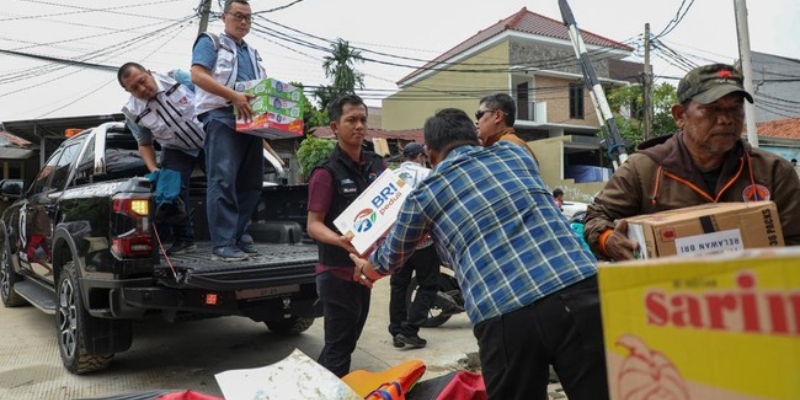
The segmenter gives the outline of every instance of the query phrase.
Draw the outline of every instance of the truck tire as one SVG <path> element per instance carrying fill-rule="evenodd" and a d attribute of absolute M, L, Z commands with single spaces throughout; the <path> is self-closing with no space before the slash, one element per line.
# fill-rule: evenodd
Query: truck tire
<path fill-rule="evenodd" d="M 311 327 L 314 321 L 314 318 L 300 317 L 296 316 L 288 319 L 272 320 L 264 322 L 270 331 L 278 335 L 287 336 L 291 336 L 298 335 L 307 330 Z"/>
<path fill-rule="evenodd" d="M 14 291 L 14 285 L 23 278 L 13 270 L 12 264 L 10 258 L 10 252 L 7 245 L 4 244 L 0 250 L 0 296 L 5 307 L 17 307 L 27 305 L 27 301 Z"/>
<path fill-rule="evenodd" d="M 68 371 L 77 374 L 82 374 L 107 368 L 115 354 L 92 355 L 86 351 L 86 344 L 91 332 L 87 332 L 88 325 L 91 324 L 91 320 L 96 318 L 89 315 L 84 306 L 80 290 L 80 284 L 74 262 L 71 261 L 64 265 L 58 279 L 57 290 L 57 301 L 56 324 L 59 351 L 64 365 Z"/>

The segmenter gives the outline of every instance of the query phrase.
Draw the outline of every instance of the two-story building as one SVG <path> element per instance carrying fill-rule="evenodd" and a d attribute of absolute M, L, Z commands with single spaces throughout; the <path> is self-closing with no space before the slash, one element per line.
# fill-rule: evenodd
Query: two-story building
<path fill-rule="evenodd" d="M 478 106 L 481 97 L 498 92 L 507 92 L 517 101 L 516 132 L 523 140 L 530 141 L 540 160 L 543 179 L 551 188 L 564 187 L 568 197 L 577 200 L 586 199 L 602 187 L 602 182 L 574 190 L 576 174 L 602 179 L 603 173 L 586 173 L 586 169 L 577 166 L 597 167 L 604 163 L 597 133 L 600 125 L 597 114 L 584 82 L 567 29 L 562 22 L 532 12 L 523 7 L 520 11 L 482 30 L 397 82 L 400 91 L 382 100 L 382 128 L 388 131 L 420 128 L 436 110 L 446 107 L 460 108 L 471 114 Z M 587 31 L 581 32 L 600 82 L 607 88 L 626 84 L 639 78 L 644 68 L 641 64 L 622 61 L 635 50 L 627 45 Z"/>

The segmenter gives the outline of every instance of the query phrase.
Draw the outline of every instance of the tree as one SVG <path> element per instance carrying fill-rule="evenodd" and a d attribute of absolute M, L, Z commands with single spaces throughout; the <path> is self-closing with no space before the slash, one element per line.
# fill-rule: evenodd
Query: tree
<path fill-rule="evenodd" d="M 318 138 L 312 135 L 307 135 L 299 147 L 296 154 L 298 162 L 300 165 L 300 172 L 308 179 L 314 167 L 329 157 L 336 145 L 336 140 Z"/>
<path fill-rule="evenodd" d="M 340 38 L 335 42 L 331 44 L 331 54 L 324 57 L 324 61 L 322 66 L 328 79 L 332 79 L 332 84 L 327 86 L 322 86 L 315 91 L 315 96 L 319 99 L 321 109 L 325 110 L 332 99 L 341 94 L 346 93 L 353 93 L 355 90 L 364 88 L 364 74 L 359 72 L 355 68 L 356 64 L 364 61 L 360 51 L 350 46 L 349 42 Z"/>
<path fill-rule="evenodd" d="M 642 121 L 643 109 L 642 89 L 640 85 L 628 85 L 610 91 L 608 99 L 611 110 L 616 114 L 615 121 L 621 135 L 635 146 L 642 142 L 644 129 Z M 653 116 L 651 120 L 651 131 L 653 136 L 658 136 L 677 132 L 677 127 L 671 113 L 671 106 L 678 102 L 675 87 L 665 82 L 653 87 L 651 99 L 653 106 Z M 623 113 L 628 114 L 623 117 Z"/>
<path fill-rule="evenodd" d="M 313 105 L 309 99 L 305 96 L 304 85 L 298 82 L 290 82 L 290 84 L 301 89 L 301 106 L 303 111 L 304 133 L 307 135 L 316 127 L 328 125 L 327 111 L 319 109 Z"/>

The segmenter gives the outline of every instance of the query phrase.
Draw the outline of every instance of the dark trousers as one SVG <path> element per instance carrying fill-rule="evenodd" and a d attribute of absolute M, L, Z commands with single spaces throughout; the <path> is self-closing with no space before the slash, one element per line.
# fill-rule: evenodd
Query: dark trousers
<path fill-rule="evenodd" d="M 194 243 L 194 234 L 191 220 L 192 210 L 190 209 L 189 194 L 189 182 L 193 171 L 198 165 L 205 174 L 205 164 L 203 151 L 196 157 L 179 150 L 167 148 L 162 148 L 161 168 L 173 170 L 179 172 L 181 177 L 181 193 L 180 197 L 186 208 L 186 219 L 171 226 L 172 234 L 172 240 L 176 242 L 182 241 L 182 242 Z"/>
<path fill-rule="evenodd" d="M 413 336 L 417 335 L 422 324 L 427 319 L 429 310 L 434 303 L 438 289 L 438 276 L 441 262 L 433 244 L 424 248 L 416 250 L 403 266 L 390 277 L 391 292 L 390 297 L 390 317 L 389 332 L 393 337 L 400 333 L 406 336 Z M 414 300 L 409 310 L 406 306 L 406 294 L 414 272 L 415 272 L 419 286 Z"/>
<path fill-rule="evenodd" d="M 369 312 L 371 291 L 370 289 L 356 282 L 339 279 L 330 272 L 324 272 L 316 276 L 317 291 L 323 304 L 324 316 L 324 336 L 325 344 L 317 362 L 339 377 L 342 377 L 350 372 L 351 358 L 364 327 Z"/>
<path fill-rule="evenodd" d="M 604 400 L 609 398 L 607 382 L 602 326 L 596 277 L 592 277 L 556 292 L 518 310 L 478 323 L 473 329 L 479 344 L 479 352 L 483 374 L 490 400 L 544 400 L 548 398 L 546 390 L 549 376 L 549 365 L 553 364 L 568 398 L 572 400 Z"/>
<path fill-rule="evenodd" d="M 203 121 L 206 134 L 205 147 L 205 159 L 208 179 L 207 204 L 208 223 L 213 248 L 235 245 L 241 240 L 256 208 L 262 191 L 264 170 L 262 139 L 256 136 L 238 132 L 216 118 L 204 117 Z"/>

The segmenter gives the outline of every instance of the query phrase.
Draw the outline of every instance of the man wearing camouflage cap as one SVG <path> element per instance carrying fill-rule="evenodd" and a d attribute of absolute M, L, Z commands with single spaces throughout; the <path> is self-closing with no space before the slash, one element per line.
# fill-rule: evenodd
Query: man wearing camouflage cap
<path fill-rule="evenodd" d="M 613 260 L 631 259 L 637 245 L 627 238 L 627 225 L 622 218 L 708 203 L 771 200 L 777 205 L 786 245 L 800 245 L 800 180 L 788 161 L 771 153 L 752 147 L 742 139 L 744 120 L 744 101 L 753 102 L 753 97 L 744 90 L 742 74 L 730 65 L 714 64 L 695 68 L 680 81 L 677 91 L 679 104 L 673 105 L 671 112 L 681 132 L 657 137 L 641 144 L 635 153 L 618 169 L 587 210 L 584 236 L 594 252 L 602 258 Z"/>

